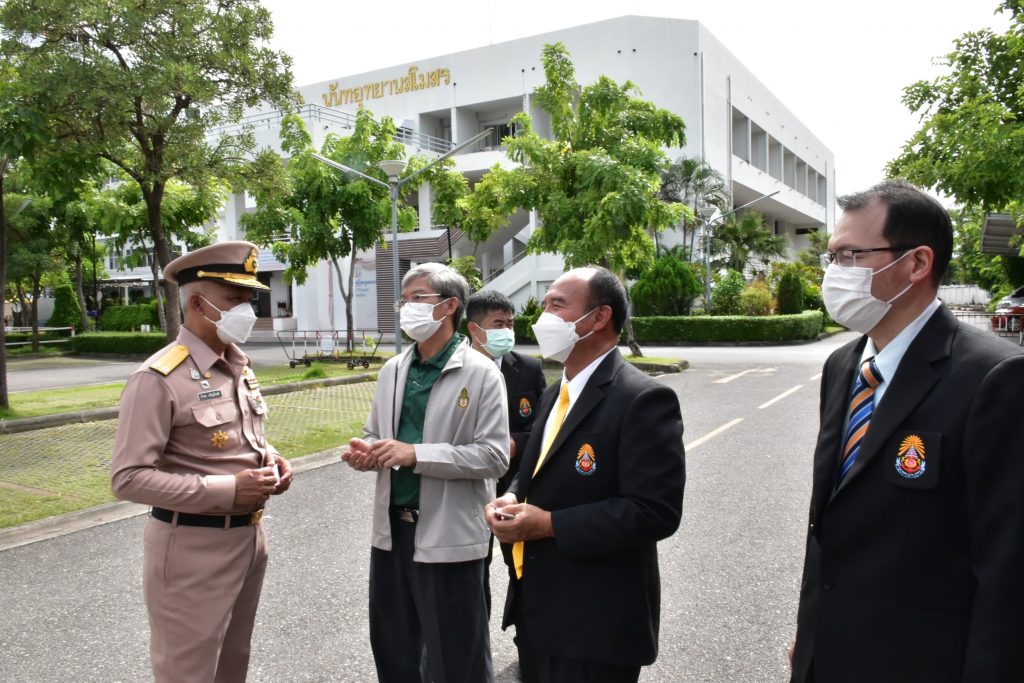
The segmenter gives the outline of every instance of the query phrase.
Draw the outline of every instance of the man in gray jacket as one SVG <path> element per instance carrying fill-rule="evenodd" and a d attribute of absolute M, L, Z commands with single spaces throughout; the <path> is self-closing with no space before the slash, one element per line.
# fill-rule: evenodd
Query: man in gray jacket
<path fill-rule="evenodd" d="M 356 470 L 377 472 L 374 506 L 369 592 L 370 638 L 380 683 L 493 681 L 484 578 L 484 558 L 488 549 L 489 531 L 481 510 L 495 496 L 495 480 L 509 468 L 509 433 L 504 382 L 495 364 L 470 348 L 457 330 L 469 292 L 463 276 L 441 264 L 425 263 L 410 270 L 402 280 L 401 329 L 416 342 L 408 351 L 386 362 L 379 375 L 375 399 L 361 439 L 353 438 L 343 459 Z"/>

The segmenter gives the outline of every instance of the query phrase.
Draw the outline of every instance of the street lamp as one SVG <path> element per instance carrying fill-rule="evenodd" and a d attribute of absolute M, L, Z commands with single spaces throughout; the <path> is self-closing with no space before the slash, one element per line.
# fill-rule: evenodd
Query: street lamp
<path fill-rule="evenodd" d="M 421 174 L 445 160 L 490 135 L 493 129 L 488 128 L 443 154 L 412 174 L 403 178 L 398 178 L 408 164 L 403 160 L 386 160 L 379 162 L 378 166 L 388 178 L 388 184 L 368 175 L 315 153 L 310 156 L 331 167 L 362 178 L 372 183 L 388 188 L 390 192 L 392 237 L 394 292 L 394 319 L 395 355 L 401 354 L 400 311 L 399 302 L 401 294 L 398 242 L 397 205 L 400 188 Z"/>
<path fill-rule="evenodd" d="M 718 216 L 713 222 L 712 219 L 719 209 L 714 206 L 705 206 L 698 209 L 705 227 L 705 247 L 704 251 L 706 278 L 705 282 L 704 305 L 705 314 L 710 313 L 711 279 L 710 256 L 712 222 L 718 223 L 729 216 L 760 201 L 778 194 L 781 190 L 777 190 L 772 193 L 760 196 L 755 199 Z"/>

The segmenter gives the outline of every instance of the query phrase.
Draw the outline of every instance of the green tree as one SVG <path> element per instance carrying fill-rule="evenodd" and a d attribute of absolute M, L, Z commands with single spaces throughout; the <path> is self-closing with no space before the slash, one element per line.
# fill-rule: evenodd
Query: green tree
<path fill-rule="evenodd" d="M 1024 198 L 1024 69 L 1024 4 L 1019 0 L 1004 0 L 996 10 L 1010 14 L 1011 25 L 1007 33 L 997 34 L 987 29 L 965 33 L 955 41 L 953 48 L 941 61 L 948 71 L 933 81 L 918 81 L 904 89 L 903 103 L 920 116 L 921 126 L 887 168 L 889 175 L 904 177 L 922 186 L 934 188 L 965 206 L 977 206 L 991 212 Z"/>
<path fill-rule="evenodd" d="M 711 315 L 741 315 L 742 311 L 740 296 L 745 286 L 743 274 L 735 270 L 728 270 L 723 274 L 716 276 L 716 284 L 712 291 L 711 310 Z"/>
<path fill-rule="evenodd" d="M 630 82 L 618 83 L 603 75 L 595 83 L 582 87 L 576 81 L 575 70 L 564 44 L 545 44 L 542 53 L 546 82 L 534 92 L 537 102 L 550 116 L 552 139 L 542 137 L 534 131 L 531 116 L 522 112 L 511 119 L 517 134 L 504 140 L 510 158 L 520 166 L 508 171 L 495 166 L 473 189 L 477 203 L 466 202 L 486 215 L 480 222 L 487 226 L 519 209 L 536 210 L 541 224 L 530 237 L 526 250 L 561 254 L 569 268 L 595 263 L 609 268 L 623 280 L 626 269 L 641 268 L 652 261 L 655 249 L 650 234 L 674 225 L 692 212 L 683 204 L 666 202 L 657 197 L 661 172 L 669 162 L 662 148 L 683 146 L 685 125 L 680 117 L 636 96 L 637 88 Z M 634 354 L 642 355 L 627 323 L 626 338 Z"/>
<path fill-rule="evenodd" d="M 820 280 L 823 273 L 820 256 L 828 250 L 828 243 L 831 236 L 823 229 L 810 231 L 807 235 L 810 242 L 810 247 L 800 250 L 797 254 L 796 262 L 803 266 L 813 269 L 818 275 L 817 279 Z"/>
<path fill-rule="evenodd" d="M 653 266 L 642 274 L 630 290 L 630 295 L 636 314 L 642 316 L 690 316 L 693 299 L 701 293 L 701 284 L 689 264 L 672 255 L 662 255 L 655 260 Z"/>
<path fill-rule="evenodd" d="M 159 264 L 154 252 L 150 251 L 151 240 L 148 219 L 148 207 L 140 187 L 115 169 L 110 170 L 114 183 L 105 183 L 103 187 L 90 186 L 81 196 L 74 208 L 82 214 L 80 220 L 96 232 L 111 238 L 110 243 L 118 253 L 128 246 L 132 255 L 122 264 L 128 267 L 148 266 L 152 275 L 158 307 L 160 325 L 167 330 L 166 308 L 161 288 L 155 284 L 159 282 Z M 227 188 L 215 179 L 198 187 L 176 180 L 170 180 L 165 184 L 161 206 L 161 225 L 169 244 L 180 241 L 190 250 L 210 244 L 213 235 L 202 227 L 226 200 Z"/>
<path fill-rule="evenodd" d="M 778 281 L 777 294 L 778 305 L 780 314 L 800 314 L 804 309 L 804 299 L 803 284 L 800 276 L 796 269 L 786 269 Z"/>
<path fill-rule="evenodd" d="M 787 241 L 785 237 L 773 235 L 770 229 L 766 228 L 762 215 L 755 211 L 749 211 L 739 216 L 731 216 L 724 222 L 714 227 L 712 233 L 711 253 L 717 257 L 714 261 L 715 267 L 724 267 L 741 272 L 745 270 L 751 257 L 766 260 L 783 257 L 786 253 Z"/>
<path fill-rule="evenodd" d="M 269 12 L 254 0 L 158 0 L 142 3 L 125 0 L 8 0 L 0 6 L 0 23 L 5 29 L 4 52 L 20 59 L 19 78 L 38 96 L 47 96 L 46 115 L 53 139 L 86 155 L 111 161 L 139 186 L 147 209 L 147 228 L 160 268 L 170 261 L 169 243 L 163 223 L 162 206 L 168 182 L 175 178 L 199 187 L 218 177 L 241 182 L 256 145 L 251 132 L 221 133 L 214 142 L 209 135 L 218 127 L 239 122 L 245 109 L 267 102 L 283 108 L 293 99 L 289 58 L 266 47 L 272 31 Z M 165 311 L 168 338 L 175 338 L 180 321 L 177 288 L 168 284 Z M 267 155 L 262 156 L 262 167 L 272 163 Z"/>
<path fill-rule="evenodd" d="M 762 279 L 756 279 L 741 290 L 739 297 L 739 307 L 742 314 L 748 316 L 765 316 L 770 315 L 771 311 L 772 298 L 766 282 Z"/>
<path fill-rule="evenodd" d="M 270 246 L 278 259 L 287 264 L 285 278 L 304 284 L 309 270 L 325 259 L 334 269 L 345 306 L 349 345 L 354 341 L 353 305 L 355 259 L 359 251 L 371 248 L 384 237 L 384 231 L 391 225 L 391 203 L 388 189 L 355 176 L 340 172 L 313 158 L 312 139 L 300 117 L 291 114 L 283 119 L 281 129 L 281 146 L 288 159 L 277 175 L 265 177 L 255 190 L 258 207 L 256 212 L 242 218 L 248 237 L 263 246 Z M 374 119 L 368 110 L 359 110 L 352 134 L 346 138 L 328 134 L 321 151 L 323 156 L 386 183 L 386 178 L 377 165 L 382 160 L 404 158 L 404 146 L 394 140 L 395 126 L 390 118 Z M 402 202 L 398 218 L 401 230 L 413 229 L 417 221 L 416 211 Z M 408 165 L 404 172 L 407 177 L 423 165 L 422 159 Z M 341 262 L 345 257 L 350 259 L 348 280 L 344 279 Z M 411 183 L 401 189 L 409 193 Z"/>
<path fill-rule="evenodd" d="M 81 327 L 82 322 L 85 318 L 73 287 L 70 283 L 62 283 L 54 286 L 54 310 L 46 325 L 50 327 L 74 327 L 81 331 L 87 331 L 89 326 Z"/>
<path fill-rule="evenodd" d="M 701 223 L 695 218 L 700 208 L 711 206 L 716 207 L 724 214 L 728 209 L 730 196 L 726 181 L 722 175 L 704 160 L 682 156 L 661 173 L 661 184 L 658 197 L 665 201 L 685 203 L 691 210 L 693 216 L 683 218 L 681 225 L 683 232 L 683 243 L 687 245 L 687 256 L 693 259 L 695 240 Z"/>
<path fill-rule="evenodd" d="M 63 263 L 56 254 L 56 234 L 51 221 L 51 201 L 45 196 L 8 194 L 7 199 L 24 208 L 9 221 L 10 236 L 7 266 L 9 277 L 14 286 L 18 298 L 32 328 L 32 351 L 39 351 L 39 335 L 38 306 L 44 280 L 47 275 L 63 268 Z"/>
<path fill-rule="evenodd" d="M 475 256 L 467 255 L 451 259 L 448 264 L 451 268 L 462 275 L 466 279 L 472 293 L 480 290 L 483 286 L 481 271 L 477 268 Z"/>

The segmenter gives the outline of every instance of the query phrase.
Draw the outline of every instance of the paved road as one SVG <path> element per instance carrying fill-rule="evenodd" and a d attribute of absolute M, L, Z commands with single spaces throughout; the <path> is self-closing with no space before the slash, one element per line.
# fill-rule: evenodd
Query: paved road
<path fill-rule="evenodd" d="M 660 545 L 663 591 L 661 652 L 657 664 L 644 670 L 642 682 L 706 681 L 740 683 L 784 680 L 786 673 L 784 649 L 792 636 L 810 479 L 810 458 L 817 425 L 818 373 L 824 356 L 844 339 L 836 338 L 798 347 L 711 348 L 678 350 L 692 362 L 689 371 L 660 378 L 681 397 L 686 427 L 688 478 L 681 531 Z M 372 478 L 336 464 L 300 473 L 291 492 L 274 501 L 266 520 L 273 550 L 256 631 L 250 681 L 374 681 L 365 613 Z M 140 580 L 142 517 L 134 517 L 53 539 L 0 552 L 0 672 L 6 681 L 148 681 L 147 630 Z M 512 681 L 513 646 L 492 618 L 492 645 L 498 682 Z M 503 602 L 503 568 L 495 562 L 492 576 L 497 606 Z"/>

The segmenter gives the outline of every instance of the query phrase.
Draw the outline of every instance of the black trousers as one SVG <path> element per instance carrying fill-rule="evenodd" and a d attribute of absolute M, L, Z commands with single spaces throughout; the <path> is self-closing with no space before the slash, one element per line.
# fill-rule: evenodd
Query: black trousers
<path fill-rule="evenodd" d="M 394 510 L 390 516 L 392 533 L 392 551 L 371 548 L 369 595 L 370 640 L 380 683 L 485 683 L 493 680 L 489 633 L 484 586 L 484 559 L 454 563 L 422 563 L 413 561 L 416 523 L 401 521 Z"/>
<path fill-rule="evenodd" d="M 513 605 L 512 617 L 517 631 L 516 643 L 518 648 L 523 683 L 636 683 L 639 679 L 641 666 L 622 666 L 553 657 L 537 652 L 536 643 L 532 640 L 528 625 L 521 612 L 521 603 L 517 600 Z"/>

